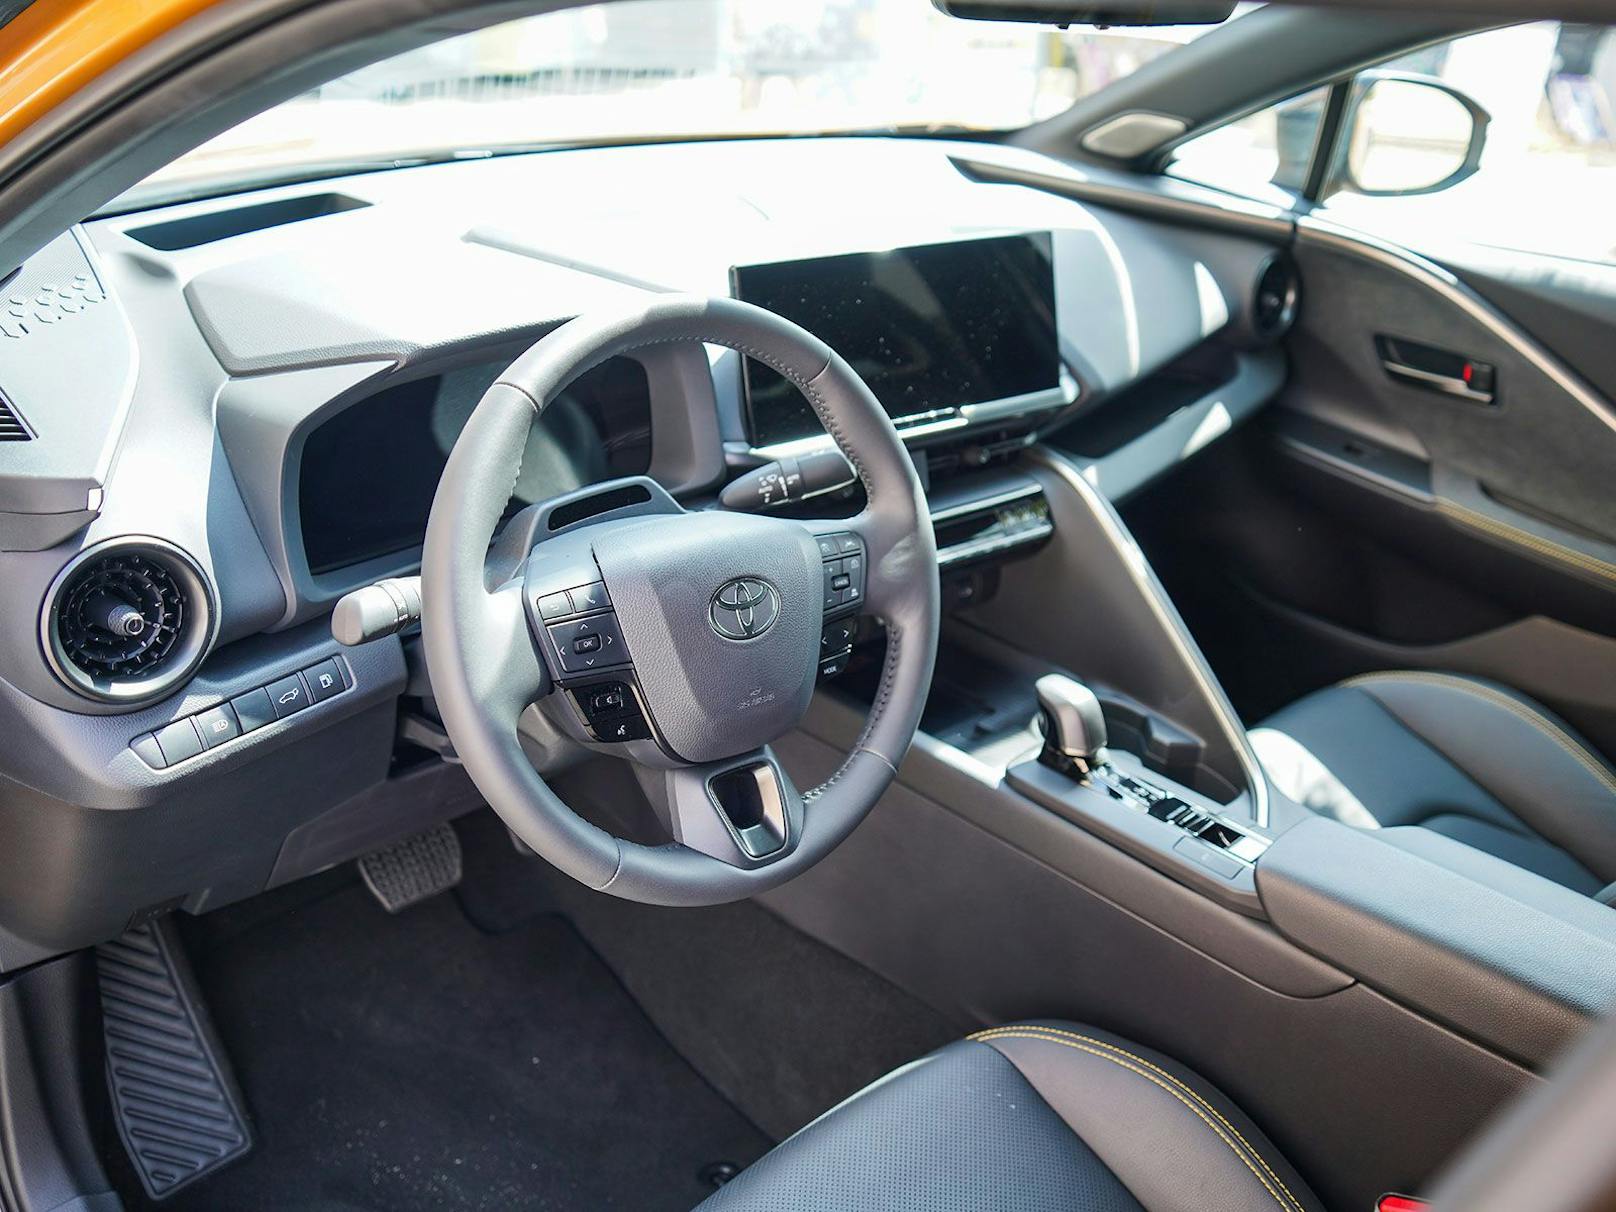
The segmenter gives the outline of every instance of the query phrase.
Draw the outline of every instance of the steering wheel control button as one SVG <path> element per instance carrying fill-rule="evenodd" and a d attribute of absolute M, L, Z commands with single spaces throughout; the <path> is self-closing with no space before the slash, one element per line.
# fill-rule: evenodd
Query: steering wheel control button
<path fill-rule="evenodd" d="M 540 597 L 537 602 L 537 608 L 542 619 L 547 620 L 563 618 L 573 613 L 573 607 L 568 592 L 557 592 Z"/>
<path fill-rule="evenodd" d="M 644 740 L 650 738 L 650 730 L 643 717 L 637 713 L 603 721 L 594 725 L 595 732 L 602 741 L 610 743 L 620 743 L 637 740 Z"/>
<path fill-rule="evenodd" d="M 573 612 L 581 614 L 606 609 L 611 605 L 604 582 L 596 582 L 582 587 L 570 589 L 570 596 Z"/>
<path fill-rule="evenodd" d="M 605 612 L 571 622 L 552 624 L 546 628 L 563 673 L 575 674 L 627 663 L 629 658 L 614 612 Z"/>
<path fill-rule="evenodd" d="M 614 683 L 608 686 L 588 692 L 588 713 L 593 720 L 620 714 L 629 708 L 630 703 L 626 689 L 622 684 Z"/>
<path fill-rule="evenodd" d="M 230 705 L 236 715 L 242 734 L 248 733 L 273 722 L 277 718 L 267 690 L 263 688 L 257 688 L 230 700 Z"/>
<path fill-rule="evenodd" d="M 155 738 L 167 765 L 171 766 L 203 752 L 203 744 L 191 719 L 187 718 L 170 724 L 155 733 Z"/>
<path fill-rule="evenodd" d="M 858 537 L 850 533 L 844 533 L 837 536 L 838 553 L 845 556 L 862 553 L 862 546 Z"/>
<path fill-rule="evenodd" d="M 817 540 L 819 549 L 822 559 L 830 560 L 838 557 L 841 553 L 837 536 L 819 536 Z"/>
<path fill-rule="evenodd" d="M 285 718 L 311 705 L 309 695 L 299 675 L 293 674 L 268 685 L 266 689 L 277 719 Z"/>
<path fill-rule="evenodd" d="M 738 642 L 754 639 L 764 634 L 774 625 L 780 614 L 780 598 L 777 590 L 768 582 L 756 577 L 732 579 L 720 587 L 712 599 L 709 612 L 713 630 L 723 638 Z"/>
<path fill-rule="evenodd" d="M 341 692 L 345 687 L 342 671 L 334 659 L 328 659 L 303 671 L 303 677 L 309 689 L 312 703 L 320 703 Z"/>
<path fill-rule="evenodd" d="M 864 597 L 864 553 L 862 541 L 849 531 L 818 537 L 817 541 L 823 562 L 823 610 L 830 612 L 857 605 Z"/>
<path fill-rule="evenodd" d="M 198 732 L 205 747 L 211 749 L 241 735 L 239 723 L 229 704 L 225 703 L 195 716 L 194 721 Z"/>

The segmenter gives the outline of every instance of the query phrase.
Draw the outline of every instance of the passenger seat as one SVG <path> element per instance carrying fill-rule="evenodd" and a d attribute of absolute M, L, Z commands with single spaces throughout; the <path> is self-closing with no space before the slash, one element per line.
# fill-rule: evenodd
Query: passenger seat
<path fill-rule="evenodd" d="M 1387 672 L 1359 677 L 1311 694 L 1277 713 L 1251 732 L 1253 746 L 1277 789 L 1314 811 L 1363 828 L 1418 825 L 1494 855 L 1579 892 L 1597 896 L 1616 880 L 1616 770 L 1560 718 L 1513 689 L 1479 678 L 1432 672 Z"/>

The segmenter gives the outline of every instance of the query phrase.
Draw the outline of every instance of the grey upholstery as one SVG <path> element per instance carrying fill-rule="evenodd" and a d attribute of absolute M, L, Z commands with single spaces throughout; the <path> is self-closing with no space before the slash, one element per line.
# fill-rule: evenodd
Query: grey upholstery
<path fill-rule="evenodd" d="M 1616 877 L 1616 771 L 1562 720 L 1512 689 L 1477 678 L 1426 672 L 1372 674 L 1314 693 L 1281 711 L 1251 733 L 1253 745 L 1278 790 L 1315 811 L 1366 828 L 1418 825 L 1492 854 L 1584 894 L 1593 895 Z"/>
<path fill-rule="evenodd" d="M 1057 1212 L 1310 1212 L 1321 1205 L 1263 1135 L 1226 1098 L 1177 1063 L 1106 1033 L 1068 1023 L 1050 1022 L 996 1027 L 944 1048 L 882 1080 L 792 1136 L 701 1205 L 701 1212 Z"/>

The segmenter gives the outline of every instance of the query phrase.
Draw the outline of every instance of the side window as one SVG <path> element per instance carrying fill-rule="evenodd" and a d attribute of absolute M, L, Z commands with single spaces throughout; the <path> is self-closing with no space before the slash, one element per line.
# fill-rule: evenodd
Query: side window
<path fill-rule="evenodd" d="M 1616 263 L 1616 29 L 1542 21 L 1471 35 L 1421 50 L 1359 76 L 1352 123 L 1315 214 L 1413 246 L 1460 241 L 1581 260 Z M 1179 148 L 1168 173 L 1251 197 L 1285 204 L 1299 196 L 1305 176 L 1294 149 L 1317 135 L 1325 90 L 1318 90 L 1198 137 Z M 1477 114 L 1485 124 L 1485 139 L 1466 148 Z"/>
<path fill-rule="evenodd" d="M 1168 174 L 1216 188 L 1284 206 L 1292 205 L 1303 189 L 1329 90 L 1323 87 L 1249 115 L 1185 142 L 1175 152 Z"/>

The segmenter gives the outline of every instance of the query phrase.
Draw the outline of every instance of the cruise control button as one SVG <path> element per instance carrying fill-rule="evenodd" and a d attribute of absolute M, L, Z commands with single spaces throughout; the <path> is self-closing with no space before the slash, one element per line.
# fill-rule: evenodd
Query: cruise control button
<path fill-rule="evenodd" d="M 210 749 L 241 735 L 241 730 L 234 712 L 227 702 L 194 717 L 194 722 L 204 745 Z"/>
<path fill-rule="evenodd" d="M 272 722 L 277 718 L 267 690 L 259 688 L 245 693 L 231 700 L 230 705 L 236 714 L 242 733 L 247 733 Z"/>
<path fill-rule="evenodd" d="M 574 612 L 569 594 L 563 591 L 546 595 L 538 598 L 537 605 L 541 618 L 547 620 L 564 617 Z"/>
<path fill-rule="evenodd" d="M 550 625 L 547 629 L 556 656 L 564 673 L 579 673 L 626 663 L 629 659 L 614 613 L 608 612 L 571 622 Z"/>
<path fill-rule="evenodd" d="M 570 590 L 571 601 L 574 611 L 581 613 L 604 609 L 611 605 L 604 582 L 596 582 Z"/>
<path fill-rule="evenodd" d="M 840 548 L 836 535 L 819 536 L 817 540 L 820 553 L 823 559 L 835 559 L 840 553 Z"/>
<path fill-rule="evenodd" d="M 201 753 L 203 746 L 191 719 L 187 718 L 175 722 L 157 731 L 155 736 L 167 765 L 172 765 Z"/>
<path fill-rule="evenodd" d="M 335 659 L 328 659 L 303 671 L 304 679 L 310 691 L 312 702 L 319 703 L 341 692 L 345 687 L 342 673 Z"/>
<path fill-rule="evenodd" d="M 308 693 L 298 675 L 294 674 L 270 684 L 266 688 L 277 718 L 284 718 L 307 707 L 309 703 Z"/>
<path fill-rule="evenodd" d="M 862 552 L 862 545 L 857 536 L 848 533 L 837 536 L 839 553 L 843 555 L 858 554 Z"/>
<path fill-rule="evenodd" d="M 834 579 L 839 575 L 835 563 L 824 565 L 823 588 L 823 605 L 826 610 L 834 609 L 841 604 L 840 591 L 833 586 Z"/>

